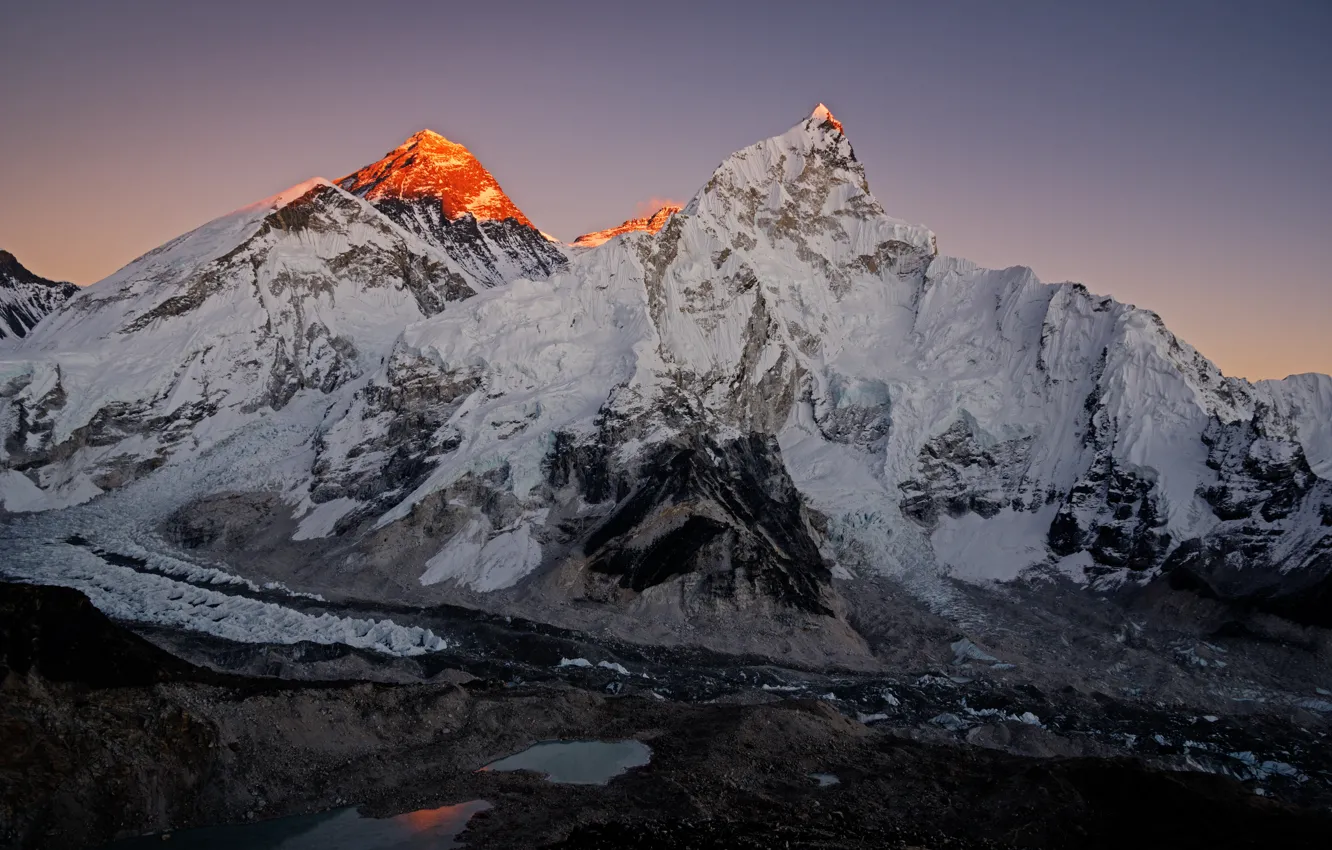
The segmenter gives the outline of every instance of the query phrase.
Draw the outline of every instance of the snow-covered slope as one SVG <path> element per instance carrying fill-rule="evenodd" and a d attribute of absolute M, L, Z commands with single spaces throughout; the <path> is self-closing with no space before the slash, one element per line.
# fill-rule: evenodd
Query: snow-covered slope
<path fill-rule="evenodd" d="M 79 501 L 152 471 L 176 450 L 200 451 L 306 392 L 330 397 L 377 365 L 405 324 L 440 311 L 447 302 L 470 296 L 479 288 L 443 252 L 398 227 L 369 204 L 324 181 L 314 180 L 210 223 L 146 255 L 70 300 L 0 363 L 0 420 L 8 436 L 0 456 L 7 469 L 1 492 L 7 510 L 52 507 Z"/>
<path fill-rule="evenodd" d="M 473 255 L 392 207 L 415 182 L 377 198 L 383 168 L 342 181 L 365 199 L 323 182 L 200 228 L 76 298 L 1 364 L 6 510 L 59 506 L 152 471 L 162 481 L 194 481 L 164 527 L 177 545 L 303 589 L 414 601 L 452 599 L 653 640 L 705 634 L 720 647 L 752 649 L 773 641 L 851 656 L 860 651 L 835 576 L 892 574 L 929 593 L 928 576 L 995 582 L 1042 572 L 1100 586 L 1161 576 L 1321 622 L 1332 614 L 1332 378 L 1309 375 L 1255 385 L 1226 377 L 1149 313 L 1074 285 L 1041 283 L 1028 268 L 991 270 L 938 254 L 932 232 L 889 216 L 871 193 L 841 124 L 822 106 L 789 131 L 728 156 L 689 204 L 652 228 L 633 229 L 526 278 L 478 270 Z M 302 460 L 262 487 L 215 483 L 182 459 L 246 445 L 253 421 L 305 430 Z M 437 209 L 444 234 L 463 220 L 429 192 L 412 210 Z M 495 241 L 496 270 L 529 261 Z M 420 156 L 409 144 L 390 157 L 400 170 Z"/>
<path fill-rule="evenodd" d="M 476 571 L 488 541 L 519 536 L 550 546 L 551 538 L 534 530 L 548 513 L 576 510 L 552 490 L 551 465 L 572 452 L 571 474 L 622 480 L 618 494 L 634 489 L 656 447 L 711 436 L 777 435 L 782 465 L 821 520 L 820 546 L 847 569 L 904 572 L 925 561 L 968 579 L 1010 579 L 1031 568 L 1057 570 L 1085 582 L 1178 567 L 1182 543 L 1200 540 L 1220 554 L 1192 567 L 1210 576 L 1242 535 L 1247 542 L 1245 591 L 1326 574 L 1326 483 L 1305 466 L 1326 463 L 1326 388 L 1319 378 L 1256 387 L 1223 376 L 1211 363 L 1167 331 L 1156 315 L 1091 294 L 1078 284 L 1044 285 L 1027 269 L 989 270 L 936 254 L 932 233 L 886 216 L 870 193 L 840 125 L 822 109 L 792 131 L 731 156 L 687 207 L 658 234 L 631 234 L 577 257 L 568 272 L 540 285 L 520 283 L 409 330 L 392 361 L 412 365 L 414 380 L 447 383 L 450 408 L 440 415 L 431 471 L 379 524 L 400 520 L 417 500 L 501 463 L 506 473 L 496 488 L 516 502 L 503 517 L 459 519 L 470 540 L 465 557 L 443 556 L 428 568 L 429 579 L 495 584 L 494 570 Z M 1289 463 L 1280 470 L 1251 459 L 1230 472 L 1215 456 L 1214 433 L 1244 431 L 1256 418 L 1273 444 L 1252 449 Z M 1251 516 L 1223 519 L 1212 495 L 1225 486 L 1248 488 L 1256 506 Z M 510 583 L 541 563 L 532 546 L 504 574 Z M 585 484 L 578 511 L 609 502 L 603 484 Z M 354 427 L 335 427 L 338 444 L 357 446 Z M 1271 480 L 1287 480 L 1295 490 L 1280 498 Z M 393 364 L 373 382 L 398 383 Z M 329 453 L 329 472 L 343 468 Z"/>
<path fill-rule="evenodd" d="M 51 281 L 37 276 L 20 264 L 13 254 L 0 249 L 0 345 L 5 341 L 23 337 L 42 319 L 75 293 L 79 289 L 72 283 Z"/>

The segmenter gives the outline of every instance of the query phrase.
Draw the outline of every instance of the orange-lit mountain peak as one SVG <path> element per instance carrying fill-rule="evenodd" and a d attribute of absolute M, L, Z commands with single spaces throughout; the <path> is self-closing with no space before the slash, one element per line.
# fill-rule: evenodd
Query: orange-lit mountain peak
<path fill-rule="evenodd" d="M 829 123 L 840 132 L 844 132 L 842 123 L 836 119 L 826 105 L 819 103 L 813 111 L 810 117 L 818 124 Z"/>
<path fill-rule="evenodd" d="M 572 244 L 575 247 L 595 247 L 625 233 L 640 231 L 656 234 L 666 225 L 671 216 L 681 211 L 682 206 L 674 204 L 667 204 L 648 217 L 630 219 L 615 227 L 582 235 L 576 238 Z"/>
<path fill-rule="evenodd" d="M 430 130 L 420 130 L 380 160 L 338 181 L 341 187 L 372 202 L 387 199 L 412 201 L 422 199 L 439 200 L 446 217 L 452 220 L 469 213 L 479 220 L 500 220 L 512 218 L 529 227 L 533 224 L 505 194 L 495 179 L 466 147 Z"/>

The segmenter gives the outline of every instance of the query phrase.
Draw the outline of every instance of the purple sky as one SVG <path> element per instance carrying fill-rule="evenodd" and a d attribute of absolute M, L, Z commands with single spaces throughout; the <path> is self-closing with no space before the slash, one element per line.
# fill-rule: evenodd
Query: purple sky
<path fill-rule="evenodd" d="M 0 33 L 0 244 L 39 274 L 88 284 L 179 233 L 313 175 L 336 178 L 380 157 L 414 131 L 427 126 L 469 146 L 537 226 L 562 238 L 617 224 L 652 198 L 688 199 L 729 152 L 788 128 L 824 100 L 844 123 L 877 196 L 891 214 L 931 226 L 943 251 L 992 266 L 1031 265 L 1046 281 L 1072 280 L 1161 313 L 1168 325 L 1231 373 L 1258 379 L 1332 367 L 1332 2 L 1306 2 L 975 2 L 531 3 L 170 2 L 52 2 L 7 7 Z"/>

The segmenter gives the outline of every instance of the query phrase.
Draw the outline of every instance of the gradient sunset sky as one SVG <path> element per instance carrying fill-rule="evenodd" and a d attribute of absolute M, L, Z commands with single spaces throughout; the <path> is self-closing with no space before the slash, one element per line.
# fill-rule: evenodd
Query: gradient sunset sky
<path fill-rule="evenodd" d="M 729 152 L 788 129 L 824 100 L 842 122 L 888 213 L 932 227 L 942 251 L 990 266 L 1029 265 L 1046 281 L 1072 280 L 1151 310 L 1230 374 L 1259 379 L 1332 366 L 1332 2 L 1023 2 L 618 2 L 465 4 L 448 2 L 50 2 L 7 6 L 0 32 L 0 245 L 39 275 L 86 284 L 205 221 L 315 175 L 336 178 L 376 159 L 426 126 L 470 147 L 537 226 L 565 240 L 646 212 L 649 199 L 688 200 Z"/>

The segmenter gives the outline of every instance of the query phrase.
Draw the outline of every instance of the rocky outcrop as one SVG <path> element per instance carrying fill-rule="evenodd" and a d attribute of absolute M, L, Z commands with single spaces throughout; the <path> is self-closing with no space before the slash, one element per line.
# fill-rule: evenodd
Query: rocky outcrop
<path fill-rule="evenodd" d="M 1315 476 L 1293 431 L 1293 424 L 1265 405 L 1259 405 L 1251 419 L 1227 424 L 1212 419 L 1202 437 L 1208 448 L 1207 464 L 1216 477 L 1197 494 L 1210 508 L 1218 523 L 1208 534 L 1182 543 L 1162 564 L 1173 585 L 1194 589 L 1210 596 L 1245 603 L 1308 623 L 1332 627 L 1332 483 Z"/>
<path fill-rule="evenodd" d="M 462 435 L 447 426 L 452 415 L 481 384 L 480 376 L 466 369 L 441 373 L 433 364 L 400 348 L 391 355 L 384 380 L 367 385 L 352 398 L 350 411 L 317 436 L 311 500 L 318 503 L 338 498 L 351 498 L 378 505 L 381 513 L 417 487 L 442 455 L 458 449 Z"/>
<path fill-rule="evenodd" d="M 531 226 L 512 218 L 501 220 L 478 219 L 472 213 L 464 213 L 453 219 L 447 217 L 438 203 L 429 199 L 404 200 L 387 198 L 374 202 L 377 208 L 404 228 L 443 250 L 473 279 L 487 286 L 497 286 L 519 277 L 544 278 L 567 266 L 567 260 L 558 248 Z"/>
<path fill-rule="evenodd" d="M 784 466 L 774 438 L 754 433 L 721 443 L 708 436 L 666 442 L 624 468 L 614 467 L 604 446 L 576 445 L 568 435 L 560 435 L 547 462 L 549 484 L 558 491 L 572 485 L 588 505 L 611 504 L 610 510 L 578 541 L 591 573 L 610 577 L 619 587 L 637 593 L 683 576 L 688 594 L 738 605 L 747 597 L 769 598 L 802 611 L 832 616 L 825 597 L 831 577 L 808 513 Z"/>
<path fill-rule="evenodd" d="M 1040 507 L 1040 494 L 1033 494 L 1022 478 L 1029 460 L 1033 436 L 1003 442 L 985 438 L 974 419 L 965 416 L 923 446 L 919 463 L 919 476 L 902 483 L 903 500 L 901 506 L 903 513 L 927 528 L 934 526 L 942 514 L 957 517 L 970 513 L 991 518 L 1007 505 L 1019 510 Z"/>
<path fill-rule="evenodd" d="M 13 254 L 0 250 L 0 340 L 20 338 L 25 336 L 41 319 L 56 309 L 79 290 L 73 283 L 53 281 L 37 276 L 21 265 Z"/>

